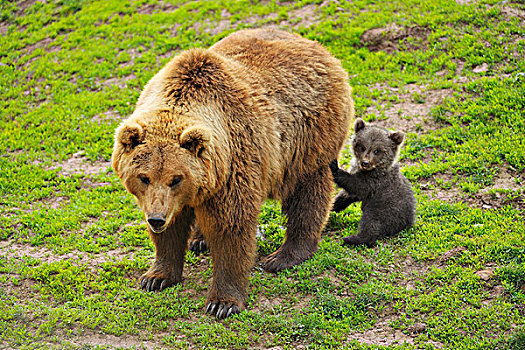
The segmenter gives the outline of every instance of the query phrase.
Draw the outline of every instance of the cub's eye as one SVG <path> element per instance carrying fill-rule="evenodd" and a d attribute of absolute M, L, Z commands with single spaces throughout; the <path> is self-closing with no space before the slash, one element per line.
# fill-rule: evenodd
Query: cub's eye
<path fill-rule="evenodd" d="M 148 177 L 142 176 L 141 175 L 140 179 L 143 184 L 148 185 L 150 184 L 150 179 Z"/>
<path fill-rule="evenodd" d="M 174 177 L 172 181 L 169 186 L 172 187 L 173 187 L 180 183 L 182 178 L 180 177 Z"/>
<path fill-rule="evenodd" d="M 377 155 L 381 153 L 382 152 L 378 149 L 374 150 L 373 154 L 374 152 L 374 155 Z"/>
<path fill-rule="evenodd" d="M 360 146 L 359 148 L 361 152 L 364 152 L 366 149 L 366 147 L 364 146 Z"/>

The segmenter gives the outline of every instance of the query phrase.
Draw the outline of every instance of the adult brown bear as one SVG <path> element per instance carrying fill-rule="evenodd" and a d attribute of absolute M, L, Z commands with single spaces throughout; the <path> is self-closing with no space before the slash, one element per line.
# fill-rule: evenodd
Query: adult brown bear
<path fill-rule="evenodd" d="M 265 260 L 264 268 L 272 273 L 299 264 L 314 254 L 331 205 L 332 176 L 328 164 L 339 155 L 355 112 L 346 74 L 338 60 L 334 58 L 319 44 L 283 31 L 259 29 L 239 31 L 220 41 L 207 50 L 194 49 L 183 52 L 171 60 L 146 86 L 140 96 L 133 114 L 120 125 L 116 131 L 112 162 L 115 171 L 128 191 L 134 195 L 147 220 L 150 236 L 156 246 L 156 262 L 141 278 L 142 289 L 161 290 L 181 281 L 184 258 L 191 226 L 196 222 L 209 246 L 213 262 L 213 277 L 206 304 L 206 311 L 222 319 L 245 308 L 249 272 L 253 265 L 256 248 L 255 234 L 260 206 L 266 198 L 281 199 L 284 214 L 288 217 L 286 239 L 283 245 Z"/>

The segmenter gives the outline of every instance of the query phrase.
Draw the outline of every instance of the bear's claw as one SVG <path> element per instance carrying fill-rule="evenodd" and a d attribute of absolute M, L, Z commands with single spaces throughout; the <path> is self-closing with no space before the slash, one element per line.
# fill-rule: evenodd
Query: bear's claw
<path fill-rule="evenodd" d="M 159 277 L 155 278 L 156 277 L 143 277 L 141 281 L 141 288 L 149 292 L 154 291 L 160 291 L 167 288 L 174 284 L 169 282 L 168 279 L 163 278 Z"/>
<path fill-rule="evenodd" d="M 228 302 L 214 301 L 209 301 L 206 307 L 205 313 L 209 313 L 210 315 L 214 316 L 218 319 L 224 319 L 234 314 L 240 313 L 239 307 L 232 303 Z"/>
<path fill-rule="evenodd" d="M 196 240 L 191 241 L 189 248 L 189 250 L 190 250 L 198 254 L 201 253 L 207 252 L 209 249 L 207 244 L 205 240 L 200 240 L 196 239 Z"/>

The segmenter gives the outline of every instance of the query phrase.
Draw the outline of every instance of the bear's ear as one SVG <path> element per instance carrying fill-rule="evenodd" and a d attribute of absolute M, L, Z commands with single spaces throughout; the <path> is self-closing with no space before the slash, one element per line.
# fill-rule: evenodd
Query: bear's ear
<path fill-rule="evenodd" d="M 401 131 L 397 131 L 389 134 L 389 138 L 397 145 L 399 145 L 403 142 L 405 134 L 405 133 Z"/>
<path fill-rule="evenodd" d="M 126 152 L 130 152 L 132 150 L 137 146 L 143 142 L 144 136 L 143 128 L 137 123 L 133 123 L 131 124 L 124 124 L 119 127 L 116 132 L 116 140 L 122 144 L 126 151 Z"/>
<path fill-rule="evenodd" d="M 188 150 L 194 154 L 199 156 L 206 147 L 210 139 L 209 133 L 206 129 L 199 127 L 191 127 L 183 132 L 180 137 L 180 146 Z"/>
<path fill-rule="evenodd" d="M 366 124 L 363 119 L 359 118 L 357 118 L 354 125 L 354 132 L 356 133 L 363 129 L 364 128 Z"/>

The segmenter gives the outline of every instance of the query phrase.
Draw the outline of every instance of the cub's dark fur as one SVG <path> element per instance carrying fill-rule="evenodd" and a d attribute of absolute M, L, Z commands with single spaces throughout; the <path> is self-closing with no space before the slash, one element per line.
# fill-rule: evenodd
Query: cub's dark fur
<path fill-rule="evenodd" d="M 361 119 L 357 119 L 354 126 L 355 134 L 352 140 L 353 151 L 355 156 L 352 166 L 349 172 L 339 168 L 336 160 L 332 161 L 331 168 L 335 183 L 343 189 L 336 196 L 333 211 L 341 211 L 353 202 L 362 201 L 362 215 L 357 235 L 350 236 L 343 239 L 346 244 L 356 245 L 365 244 L 369 247 L 374 246 L 377 239 L 396 234 L 401 231 L 413 226 L 415 219 L 415 211 L 416 201 L 409 182 L 400 172 L 400 167 L 396 160 L 399 150 L 404 139 L 404 132 L 391 132 L 383 128 L 367 124 Z"/>

